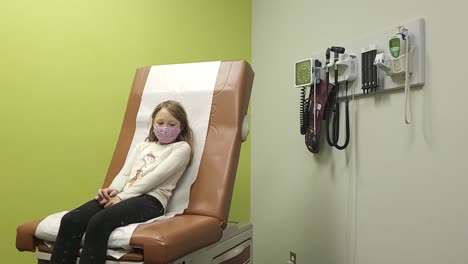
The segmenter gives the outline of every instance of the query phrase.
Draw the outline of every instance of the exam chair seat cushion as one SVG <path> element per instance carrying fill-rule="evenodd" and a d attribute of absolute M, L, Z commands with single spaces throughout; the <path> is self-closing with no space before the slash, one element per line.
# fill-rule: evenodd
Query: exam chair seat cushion
<path fill-rule="evenodd" d="M 190 253 L 215 243 L 221 239 L 223 230 L 219 223 L 219 220 L 213 217 L 196 215 L 183 214 L 170 219 L 139 225 L 133 234 L 130 243 L 131 246 L 142 249 L 149 252 L 158 252 L 158 254 L 144 254 L 150 259 L 146 259 L 145 262 L 152 263 L 166 263 L 184 256 Z M 17 240 L 17 248 L 23 251 L 35 251 L 36 244 L 32 243 L 36 228 L 40 221 L 32 221 L 24 224 L 18 227 L 17 233 L 22 235 Z M 119 260 L 136 261 L 141 261 L 143 258 L 141 250 L 135 252 L 129 253 Z M 41 242 L 36 241 L 40 246 L 37 248 L 41 251 L 52 253 L 52 249 Z"/>

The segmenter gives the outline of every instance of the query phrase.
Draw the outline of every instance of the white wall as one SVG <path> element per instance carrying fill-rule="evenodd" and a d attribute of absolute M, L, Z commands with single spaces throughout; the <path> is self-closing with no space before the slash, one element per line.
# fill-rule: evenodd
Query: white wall
<path fill-rule="evenodd" d="M 254 264 L 285 263 L 291 249 L 297 254 L 297 264 L 353 264 L 353 247 L 357 249 L 354 263 L 365 264 L 440 264 L 457 264 L 468 263 L 468 167 L 466 132 L 468 128 L 467 108 L 468 88 L 463 78 L 466 74 L 466 52 L 468 16 L 461 1 L 409 1 L 397 0 L 390 2 L 366 0 L 344 1 L 268 0 L 253 0 L 253 66 L 256 74 L 252 98 L 252 220 L 254 224 Z M 293 88 L 293 63 L 327 47 L 356 39 L 421 16 L 426 19 L 426 86 L 412 92 L 414 124 L 404 125 L 404 91 L 358 99 L 356 103 L 355 133 L 347 151 L 339 151 L 323 144 L 320 155 L 313 155 L 306 150 L 303 137 L 299 133 L 299 90 Z M 346 243 L 346 225 L 350 226 L 350 244 Z M 350 200 L 350 222 L 347 221 L 348 195 Z M 398 9 L 406 5 L 407 9 Z"/>

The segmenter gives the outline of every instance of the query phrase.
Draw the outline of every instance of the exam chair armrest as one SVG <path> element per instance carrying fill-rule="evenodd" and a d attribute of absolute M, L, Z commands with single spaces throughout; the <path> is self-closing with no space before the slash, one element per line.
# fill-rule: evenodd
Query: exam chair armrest
<path fill-rule="evenodd" d="M 28 251 L 35 252 L 36 250 L 37 242 L 35 236 L 35 232 L 39 223 L 43 220 L 41 219 L 42 220 L 37 220 L 29 222 L 22 224 L 17 228 L 16 243 L 16 248 L 20 251 Z"/>
<path fill-rule="evenodd" d="M 166 264 L 177 259 L 193 252 L 197 250 L 213 244 L 221 239 L 223 231 L 219 219 L 209 216 L 191 215 L 183 214 L 166 220 L 158 221 L 152 223 L 139 225 L 135 230 L 130 241 L 131 246 L 143 248 L 144 260 L 144 264 Z"/>

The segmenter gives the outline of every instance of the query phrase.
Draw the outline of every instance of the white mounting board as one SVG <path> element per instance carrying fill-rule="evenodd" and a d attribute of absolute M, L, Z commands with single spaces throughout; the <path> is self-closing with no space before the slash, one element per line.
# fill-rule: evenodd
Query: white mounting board
<path fill-rule="evenodd" d="M 392 90 L 404 88 L 404 79 L 393 79 L 385 74 L 379 68 L 378 71 L 379 86 L 375 92 L 363 93 L 361 79 L 361 52 L 363 49 L 368 50 L 373 46 L 377 49 L 377 53 L 385 52 L 388 57 L 391 56 L 389 52 L 388 43 L 389 39 L 397 32 L 398 26 L 403 26 L 408 29 L 410 43 L 410 47 L 415 47 L 415 51 L 412 57 L 410 57 L 410 65 L 412 73 L 410 79 L 411 87 L 423 86 L 425 81 L 425 23 L 424 18 L 418 18 L 408 22 L 394 25 L 394 26 L 363 38 L 354 40 L 348 43 L 330 43 L 330 46 L 340 46 L 346 48 L 345 53 L 356 55 L 357 59 L 357 80 L 349 82 L 349 88 L 355 88 L 355 96 L 364 95 L 372 95 L 376 93 Z M 328 47 L 324 47 L 322 52 L 315 53 L 310 57 L 320 60 L 325 66 L 325 52 Z M 340 83 L 340 99 L 344 94 L 345 87 L 344 83 Z M 330 83 L 334 83 L 334 76 L 330 74 Z M 333 53 L 332 51 L 330 61 L 333 62 Z M 351 90 L 348 90 L 348 95 L 351 95 Z"/>

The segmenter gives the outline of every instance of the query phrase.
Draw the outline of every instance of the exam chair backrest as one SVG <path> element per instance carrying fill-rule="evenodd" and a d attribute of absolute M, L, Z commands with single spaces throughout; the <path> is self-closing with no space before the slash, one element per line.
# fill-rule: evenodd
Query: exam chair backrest
<path fill-rule="evenodd" d="M 254 74 L 249 64 L 244 61 L 222 61 L 220 66 L 214 90 L 209 127 L 197 178 L 191 188 L 189 205 L 184 214 L 212 216 L 220 220 L 220 224 L 223 228 L 227 225 L 236 172 L 240 154 L 242 128 L 244 117 L 246 116 L 253 82 Z M 136 126 L 136 118 L 144 88 L 151 67 L 144 67 L 137 70 L 132 86 L 118 142 L 104 182 L 103 187 L 109 186 L 116 174 L 117 175 L 124 163 L 132 141 Z"/>

